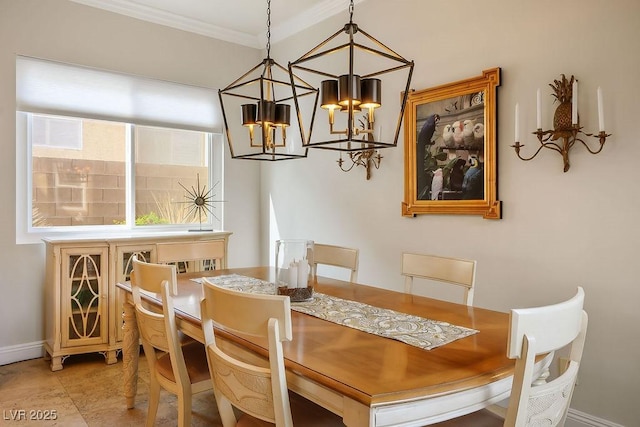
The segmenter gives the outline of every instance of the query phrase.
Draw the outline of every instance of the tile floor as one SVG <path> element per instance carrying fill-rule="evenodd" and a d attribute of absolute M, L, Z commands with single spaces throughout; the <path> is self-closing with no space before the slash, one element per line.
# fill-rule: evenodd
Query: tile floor
<path fill-rule="evenodd" d="M 25 426 L 144 426 L 146 418 L 148 395 L 149 373 L 144 356 L 140 357 L 138 388 L 135 408 L 127 410 L 122 392 L 122 363 L 120 359 L 117 364 L 106 365 L 103 357 L 99 354 L 70 356 L 64 363 L 64 369 L 57 372 L 51 372 L 48 361 L 36 359 L 0 366 L 0 426 L 20 427 Z M 213 394 L 210 390 L 194 396 L 192 416 L 192 426 L 221 426 Z M 177 415 L 176 398 L 163 389 L 155 426 L 177 426 Z M 29 419 L 33 417 L 51 415 L 54 410 L 56 414 L 56 419 L 46 421 Z"/>

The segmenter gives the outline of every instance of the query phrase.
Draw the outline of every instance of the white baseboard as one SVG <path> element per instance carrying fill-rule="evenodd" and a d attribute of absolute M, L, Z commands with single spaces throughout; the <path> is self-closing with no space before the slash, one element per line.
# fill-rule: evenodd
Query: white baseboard
<path fill-rule="evenodd" d="M 602 419 L 596 417 L 573 409 L 569 409 L 568 415 L 566 420 L 565 427 L 624 427 L 624 426 L 613 422 Z"/>
<path fill-rule="evenodd" d="M 44 356 L 43 341 L 38 341 L 36 342 L 28 343 L 12 346 L 0 347 L 0 365 L 4 365 L 31 359 L 40 358 Z"/>

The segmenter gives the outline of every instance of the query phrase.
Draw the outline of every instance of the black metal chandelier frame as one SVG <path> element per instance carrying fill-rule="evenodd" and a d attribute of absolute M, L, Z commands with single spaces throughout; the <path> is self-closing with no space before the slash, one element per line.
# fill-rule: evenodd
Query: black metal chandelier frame
<path fill-rule="evenodd" d="M 303 147 L 349 152 L 395 147 L 397 144 L 409 91 L 414 66 L 414 62 L 406 59 L 372 36 L 353 22 L 353 0 L 351 0 L 349 10 L 350 16 L 349 23 L 296 60 L 288 63 L 288 68 L 298 122 L 302 139 Z M 312 73 L 332 79 L 346 81 L 346 93 L 351 94 L 360 89 L 354 87 L 356 81 L 375 78 L 384 74 L 400 71 L 408 68 L 408 77 L 402 95 L 401 105 L 397 120 L 393 141 L 389 142 L 377 141 L 373 131 L 366 126 L 357 127 L 354 113 L 360 110 L 354 102 L 345 103 L 347 115 L 347 125 L 344 130 L 334 131 L 332 117 L 330 116 L 331 135 L 338 135 L 337 139 L 311 141 L 318 102 L 316 96 L 308 136 L 306 136 L 301 111 L 299 99 L 306 94 L 299 92 L 294 71 L 302 71 Z M 309 62 L 331 54 L 348 49 L 348 73 L 339 75 L 322 70 L 309 64 Z M 398 64 L 361 75 L 355 74 L 354 70 L 355 54 L 357 50 L 384 58 Z M 348 42 L 332 47 L 326 46 L 343 34 L 348 34 Z M 360 34 L 374 46 L 368 46 L 355 41 L 356 34 Z M 369 124 L 373 121 L 370 113 Z"/>
<path fill-rule="evenodd" d="M 292 92 L 301 93 L 297 96 L 315 96 L 315 104 L 318 98 L 318 90 L 298 77 L 290 74 L 288 69 L 282 66 L 270 57 L 270 0 L 267 0 L 267 33 L 266 58 L 223 89 L 218 91 L 222 111 L 225 133 L 232 158 L 268 161 L 286 160 L 307 157 L 308 150 L 302 141 L 304 152 L 299 154 L 285 151 L 286 145 L 286 128 L 290 123 L 290 106 L 287 102 L 296 99 Z M 224 100 L 226 96 L 245 99 L 251 103 L 242 105 L 241 113 L 243 125 L 249 127 L 249 146 L 255 149 L 247 153 L 239 154 L 234 149 L 232 133 L 229 124 Z M 254 139 L 254 126 L 261 130 L 260 142 L 256 143 Z M 281 144 L 276 140 L 276 133 L 279 129 L 281 133 Z M 260 90 L 253 90 L 254 96 L 245 92 L 251 92 L 251 87 L 258 85 Z M 275 76 L 277 72 L 282 73 L 282 77 Z M 252 118 L 246 117 L 253 114 Z M 261 73 L 257 73 L 262 68 Z"/>

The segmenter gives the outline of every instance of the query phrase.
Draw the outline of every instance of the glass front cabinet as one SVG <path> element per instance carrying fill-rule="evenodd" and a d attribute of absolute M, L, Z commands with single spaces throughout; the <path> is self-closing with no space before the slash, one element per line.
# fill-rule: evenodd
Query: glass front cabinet
<path fill-rule="evenodd" d="M 71 355 L 98 352 L 104 356 L 107 364 L 117 363 L 123 344 L 123 314 L 124 293 L 117 288 L 115 284 L 129 281 L 133 257 L 149 262 L 156 262 L 156 243 L 185 241 L 194 243 L 206 240 L 219 240 L 223 244 L 225 257 L 220 267 L 225 268 L 229 232 L 207 232 L 203 233 L 174 233 L 163 235 L 132 237 L 111 237 L 107 239 L 44 239 L 46 250 L 45 325 L 46 337 L 44 348 L 52 371 L 62 370 L 65 359 Z"/>
<path fill-rule="evenodd" d="M 108 284 L 108 246 L 85 249 L 67 249 L 61 251 L 62 269 L 61 274 L 62 280 L 61 285 L 62 347 L 80 346 L 101 345 L 107 343 L 108 314 L 107 310 Z"/>

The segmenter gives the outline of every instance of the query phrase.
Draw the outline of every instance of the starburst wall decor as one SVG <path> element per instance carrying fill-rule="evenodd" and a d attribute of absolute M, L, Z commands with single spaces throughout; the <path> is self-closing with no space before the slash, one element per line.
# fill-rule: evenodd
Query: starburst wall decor
<path fill-rule="evenodd" d="M 208 191 L 206 185 L 200 186 L 199 174 L 197 174 L 197 188 L 191 187 L 191 189 L 186 188 L 182 183 L 178 182 L 178 184 L 186 191 L 185 198 L 187 201 L 181 203 L 189 204 L 188 208 L 187 217 L 197 216 L 199 225 L 199 230 L 188 230 L 191 231 L 200 231 L 204 232 L 209 231 L 214 231 L 211 229 L 202 229 L 202 220 L 205 215 L 205 222 L 208 222 L 206 216 L 210 214 L 219 220 L 219 219 L 213 210 L 213 203 L 222 202 L 221 200 L 213 200 L 215 194 L 213 191 L 218 182 Z"/>

